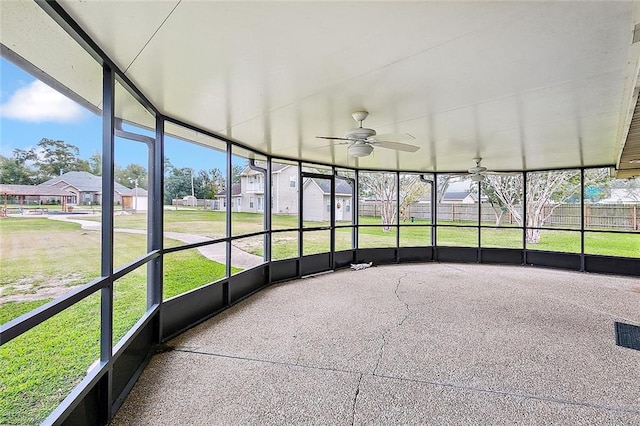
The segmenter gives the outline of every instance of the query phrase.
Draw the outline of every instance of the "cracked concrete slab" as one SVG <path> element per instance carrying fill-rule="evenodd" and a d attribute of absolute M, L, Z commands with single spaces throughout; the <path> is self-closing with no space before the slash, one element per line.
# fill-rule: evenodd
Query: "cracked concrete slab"
<path fill-rule="evenodd" d="M 318 423 L 318 413 L 323 413 L 323 424 L 346 424 L 352 422 L 352 394 L 359 377 L 358 373 L 349 373 L 209 355 L 204 353 L 174 351 L 158 354 L 144 372 L 144 379 L 140 380 L 133 390 L 123 408 L 112 421 L 112 425 L 194 425 L 283 424 Z M 203 372 L 216 372 L 214 377 Z M 174 374 L 168 375 L 166 369 L 170 369 Z M 180 401 L 176 406 L 171 401 Z"/>
<path fill-rule="evenodd" d="M 466 271 L 452 273 L 456 281 L 414 277 L 401 287 L 407 297 L 418 300 L 415 314 L 406 321 L 402 331 L 391 335 L 378 372 L 392 376 L 449 383 L 466 383 L 477 387 L 569 399 L 576 398 L 593 402 L 606 401 L 640 410 L 640 373 L 637 366 L 640 361 L 640 353 L 615 346 L 613 324 L 622 319 L 614 310 L 606 311 L 606 305 L 617 299 L 617 311 L 631 314 L 630 308 L 636 307 L 635 317 L 623 320 L 639 323 L 640 299 L 624 289 L 599 288 L 582 279 L 585 274 L 516 268 L 507 277 L 496 273 L 486 277 L 477 275 L 487 267 L 474 265 L 456 265 Z M 566 284 L 571 281 L 582 281 L 582 292 L 589 294 L 598 288 L 601 301 L 575 304 L 576 288 Z M 606 281 L 619 280 L 629 282 L 625 279 L 611 277 Z M 565 300 L 562 295 L 565 290 L 571 295 Z M 504 268 L 488 267 L 499 272 L 504 272 Z M 523 273 L 527 273 L 528 279 L 524 280 Z"/>
<path fill-rule="evenodd" d="M 374 284 L 359 280 L 358 272 L 345 271 L 300 280 L 294 285 L 287 283 L 273 286 L 253 296 L 250 305 L 242 303 L 233 307 L 207 322 L 179 336 L 170 343 L 178 348 L 200 349 L 215 348 L 220 353 L 250 356 L 258 352 L 261 358 L 307 365 L 313 365 L 357 371 L 364 368 L 371 370 L 377 361 L 379 349 L 383 339 L 381 330 L 399 321 L 405 313 L 397 308 L 402 306 L 392 295 L 397 279 L 390 281 L 384 280 Z"/>
<path fill-rule="evenodd" d="M 602 406 L 577 404 L 572 401 L 537 399 L 526 396 L 490 392 L 446 386 L 421 382 L 401 380 L 366 375 L 360 384 L 360 390 L 354 423 L 360 425 L 392 424 L 399 425 L 421 424 L 438 425 L 474 425 L 489 424 L 493 425 L 538 424 L 590 425 L 637 424 L 640 420 L 638 413 L 624 411 Z"/>
<path fill-rule="evenodd" d="M 515 423 L 602 424 L 640 424 L 640 352 L 615 346 L 614 321 L 640 324 L 640 297 L 637 279 L 523 267 L 432 263 L 375 267 L 359 271 L 346 270 L 272 286 L 168 342 L 175 351 L 155 356 L 116 416 L 113 424 L 225 424 L 281 424 L 285 423 L 342 424 L 511 424 Z"/>

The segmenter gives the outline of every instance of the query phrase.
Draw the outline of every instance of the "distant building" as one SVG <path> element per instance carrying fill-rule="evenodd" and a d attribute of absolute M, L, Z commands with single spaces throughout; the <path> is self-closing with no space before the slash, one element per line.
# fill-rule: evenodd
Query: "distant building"
<path fill-rule="evenodd" d="M 272 168 L 272 192 L 272 212 L 276 214 L 286 214 L 295 215 L 299 214 L 298 196 L 299 188 L 299 175 L 297 166 L 292 165 L 273 163 Z M 232 200 L 231 211 L 238 212 L 264 213 L 265 205 L 265 182 L 263 173 L 252 169 L 247 166 L 240 175 L 240 183 L 232 185 Z M 328 180 L 306 178 L 302 184 L 305 216 L 305 220 L 329 220 L 330 212 L 330 184 Z M 352 210 L 352 187 L 342 179 L 336 179 L 336 199 L 335 203 L 336 221 L 346 219 Z M 214 208 L 223 211 L 226 207 L 226 190 L 217 194 Z M 308 171 L 317 173 L 317 169 Z"/>
<path fill-rule="evenodd" d="M 241 191 L 241 184 L 237 183 L 232 185 L 231 202 L 231 206 L 230 211 L 235 212 L 240 212 L 242 204 L 241 199 L 242 196 Z M 226 189 L 221 191 L 216 195 L 213 208 L 215 210 L 226 211 L 226 196 L 227 192 Z"/>
<path fill-rule="evenodd" d="M 67 191 L 71 194 L 69 204 L 102 204 L 102 177 L 83 171 L 72 171 L 51 179 L 36 186 L 40 187 L 55 188 L 60 190 Z M 147 210 L 148 202 L 148 194 L 146 190 L 138 187 L 131 189 L 124 186 L 118 183 L 114 183 L 114 202 L 125 209 L 140 210 Z"/>
<path fill-rule="evenodd" d="M 0 194 L 3 199 L 3 210 L 0 214 L 1 217 L 7 215 L 6 206 L 9 198 L 15 203 L 21 206 L 35 204 L 39 205 L 43 202 L 48 203 L 52 201 L 59 201 L 65 211 L 68 201 L 74 197 L 72 193 L 66 190 L 53 187 L 42 187 L 34 185 L 4 184 L 0 184 Z"/>
<path fill-rule="evenodd" d="M 640 204 L 640 188 L 626 187 L 622 188 L 612 187 L 610 189 L 610 193 L 608 197 L 598 201 L 598 204 Z"/>
<path fill-rule="evenodd" d="M 331 195 L 330 180 L 316 179 L 313 178 L 305 180 L 303 190 L 303 199 L 305 216 L 304 219 L 314 221 L 329 221 L 331 213 Z M 352 187 L 346 181 L 336 179 L 335 184 L 335 220 L 339 221 L 351 219 L 352 204 Z"/>
<path fill-rule="evenodd" d="M 272 209 L 272 213 L 283 214 L 298 214 L 298 167 L 284 164 L 272 163 L 272 198 L 273 202 Z"/>
<path fill-rule="evenodd" d="M 448 191 L 444 193 L 442 198 L 441 203 L 446 204 L 457 203 L 468 204 L 472 204 L 477 203 L 478 200 L 476 192 L 462 191 Z"/>
<path fill-rule="evenodd" d="M 240 175 L 241 195 L 240 201 L 241 203 L 240 211 L 254 213 L 260 213 L 264 212 L 264 189 L 265 183 L 263 174 L 257 171 L 251 169 L 247 165 Z M 271 173 L 275 172 L 275 166 Z"/>

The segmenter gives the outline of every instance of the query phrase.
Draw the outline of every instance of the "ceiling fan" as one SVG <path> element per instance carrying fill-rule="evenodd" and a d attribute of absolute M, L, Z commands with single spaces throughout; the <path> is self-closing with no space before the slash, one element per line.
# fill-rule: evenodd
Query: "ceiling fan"
<path fill-rule="evenodd" d="M 348 152 L 352 157 L 364 157 L 370 155 L 373 151 L 375 147 L 379 147 L 407 152 L 415 152 L 421 148 L 417 146 L 398 142 L 396 140 L 411 140 L 416 138 L 406 133 L 400 134 L 382 134 L 378 135 L 376 131 L 372 129 L 362 127 L 362 123 L 367 117 L 369 113 L 366 111 L 356 111 L 351 114 L 355 121 L 359 122 L 359 127 L 349 130 L 343 137 L 317 136 L 317 138 L 323 139 L 345 141 L 336 143 L 340 145 L 349 145 Z"/>
<path fill-rule="evenodd" d="M 483 181 L 488 174 L 495 175 L 499 175 L 510 176 L 515 175 L 518 173 L 504 172 L 488 171 L 486 167 L 481 166 L 482 157 L 477 157 L 472 160 L 475 162 L 475 166 L 468 169 L 468 174 L 470 175 L 470 179 L 475 182 L 479 182 Z"/>
<path fill-rule="evenodd" d="M 478 157 L 473 159 L 476 165 L 475 166 L 468 169 L 468 172 L 471 176 L 471 180 L 475 182 L 481 182 L 485 177 L 485 173 L 487 172 L 487 168 L 480 165 L 482 158 Z"/>

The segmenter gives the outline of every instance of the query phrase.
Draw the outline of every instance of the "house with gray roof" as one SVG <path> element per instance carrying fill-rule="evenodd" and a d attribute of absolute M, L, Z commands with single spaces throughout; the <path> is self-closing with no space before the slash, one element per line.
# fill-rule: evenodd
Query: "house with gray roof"
<path fill-rule="evenodd" d="M 49 180 L 38 185 L 40 187 L 53 188 L 71 193 L 70 204 L 102 204 L 102 177 L 94 175 L 85 171 L 71 171 Z M 145 189 L 137 187 L 132 189 L 116 182 L 114 184 L 114 200 L 117 205 L 121 205 L 123 209 L 142 210 L 147 210 L 147 204 L 148 194 Z"/>
<path fill-rule="evenodd" d="M 22 206 L 39 205 L 44 201 L 49 202 L 53 200 L 58 200 L 62 206 L 64 212 L 69 200 L 74 195 L 66 190 L 53 187 L 42 187 L 34 185 L 8 184 L 0 184 L 0 194 L 3 199 L 3 205 L 0 209 L 0 216 L 6 216 L 8 212 L 7 205 L 8 200 L 11 199 L 11 203 L 19 204 L 22 213 Z"/>
<path fill-rule="evenodd" d="M 299 215 L 298 193 L 300 189 L 298 167 L 294 165 L 279 163 L 272 163 L 272 192 L 272 210 L 273 214 Z M 234 184 L 232 188 L 232 203 L 231 210 L 237 212 L 264 213 L 265 203 L 265 181 L 263 173 L 252 169 L 248 166 L 240 173 L 240 184 Z M 326 221 L 330 219 L 330 184 L 329 180 L 305 178 L 302 183 L 305 220 Z M 335 208 L 336 220 L 351 220 L 353 191 L 349 183 L 340 179 L 336 179 L 336 195 Z M 226 191 L 222 191 L 216 196 L 218 208 L 224 210 L 226 201 Z M 304 169 L 309 172 L 318 173 L 315 169 Z"/>
<path fill-rule="evenodd" d="M 446 204 L 454 203 L 471 204 L 477 203 L 478 200 L 476 192 L 464 191 L 448 191 L 444 193 L 442 198 L 441 203 Z"/>
<path fill-rule="evenodd" d="M 329 221 L 331 216 L 331 195 L 330 180 L 311 178 L 305 180 L 303 187 L 303 198 L 304 220 L 315 221 Z M 352 220 L 353 211 L 352 207 L 353 193 L 353 188 L 347 181 L 340 179 L 335 179 L 335 221 Z"/>
<path fill-rule="evenodd" d="M 232 184 L 231 203 L 230 210 L 233 212 L 237 212 L 241 211 L 242 202 L 241 183 Z M 214 210 L 226 211 L 226 201 L 227 190 L 223 189 L 216 195 L 215 200 L 213 207 Z"/>

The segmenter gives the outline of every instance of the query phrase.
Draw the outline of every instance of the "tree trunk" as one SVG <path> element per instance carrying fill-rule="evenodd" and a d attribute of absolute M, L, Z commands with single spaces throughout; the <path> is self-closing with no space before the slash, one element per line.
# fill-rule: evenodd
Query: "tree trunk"
<path fill-rule="evenodd" d="M 533 228 L 537 228 L 542 226 L 544 218 L 542 211 L 542 206 L 537 206 L 534 203 L 528 204 L 527 212 L 529 213 L 526 219 L 527 226 L 526 235 L 526 244 L 538 244 L 540 241 L 541 231 L 538 229 L 530 229 Z"/>
<path fill-rule="evenodd" d="M 394 217 L 395 215 L 393 202 L 387 201 L 382 201 L 381 210 L 381 216 L 383 227 L 383 232 L 390 232 L 392 227 L 388 226 L 393 223 Z"/>
<path fill-rule="evenodd" d="M 538 244 L 540 241 L 540 230 L 538 229 L 532 229 L 528 228 L 526 231 L 526 243 L 529 244 Z"/>
<path fill-rule="evenodd" d="M 501 226 L 501 222 L 505 211 L 499 206 L 493 205 L 495 204 L 490 204 L 494 213 L 495 217 L 495 226 Z"/>

